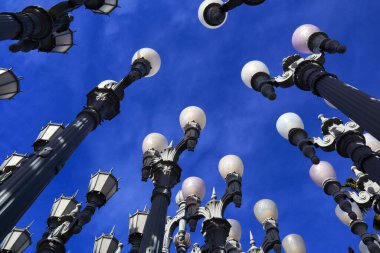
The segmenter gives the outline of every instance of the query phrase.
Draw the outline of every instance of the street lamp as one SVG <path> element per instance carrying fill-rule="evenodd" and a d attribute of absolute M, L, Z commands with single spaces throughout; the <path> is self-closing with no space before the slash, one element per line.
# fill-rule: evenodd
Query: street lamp
<path fill-rule="evenodd" d="M 322 163 L 317 165 L 313 165 L 310 169 L 310 175 L 312 179 L 319 187 L 323 188 L 324 192 L 328 195 L 332 196 L 334 200 L 338 205 L 336 209 L 336 213 L 339 219 L 344 223 L 349 226 L 352 232 L 360 237 L 371 253 L 380 253 L 380 248 L 378 244 L 378 237 L 373 234 L 369 234 L 367 231 L 368 227 L 366 223 L 362 220 L 362 216 L 361 212 L 356 203 L 353 203 L 348 199 L 353 195 L 340 186 L 342 185 L 336 179 L 336 174 L 334 168 L 327 162 Z"/>
<path fill-rule="evenodd" d="M 180 181 L 181 169 L 178 164 L 179 157 L 185 150 L 194 151 L 198 141 L 201 130 L 206 126 L 206 117 L 204 111 L 200 108 L 195 106 L 191 106 L 184 109 L 181 113 L 179 118 L 180 124 L 184 132 L 184 136 L 177 146 L 173 148 L 172 143 L 168 146 L 166 138 L 162 135 L 156 133 L 146 136 L 142 145 L 143 157 L 142 180 L 147 181 L 149 177 L 155 186 L 152 194 L 150 211 L 144 229 L 140 248 L 140 252 L 145 252 L 149 250 L 161 252 L 168 206 L 171 198 L 171 189 Z"/>
<path fill-rule="evenodd" d="M 176 197 L 176 201 L 178 208 L 176 215 L 168 220 L 165 228 L 164 245 L 162 252 L 169 252 L 170 244 L 173 237 L 173 233 L 177 227 L 179 232 L 176 236 L 184 241 L 180 252 L 186 252 L 190 245 L 190 241 L 186 239 L 186 224 L 189 224 L 190 231 L 194 233 L 198 220 L 203 219 L 201 231 L 205 239 L 205 247 L 211 252 L 218 249 L 225 249 L 227 238 L 238 237 L 238 230 L 230 230 L 231 225 L 228 220 L 224 218 L 224 212 L 228 205 L 233 202 L 236 207 L 240 207 L 242 198 L 241 185 L 242 176 L 244 169 L 243 163 L 239 157 L 235 155 L 226 155 L 219 162 L 219 171 L 226 184 L 227 189 L 225 193 L 219 201 L 214 188 L 210 200 L 204 206 L 200 206 L 205 194 L 205 185 L 202 179 L 197 177 L 190 177 L 183 181 L 181 190 Z"/>
<path fill-rule="evenodd" d="M 249 87 L 271 100 L 276 98 L 274 87 L 288 88 L 295 84 L 299 89 L 306 91 L 310 91 L 314 94 L 323 98 L 350 118 L 361 126 L 365 130 L 372 134 L 375 138 L 380 139 L 380 100 L 370 96 L 347 84 L 341 81 L 333 74 L 326 72 L 323 65 L 325 61 L 323 51 L 330 51 L 342 52 L 344 47 L 337 42 L 327 38 L 320 40 L 326 35 L 313 29 L 308 25 L 295 32 L 294 41 L 296 48 L 305 52 L 308 50 L 315 53 L 303 59 L 300 55 L 293 55 L 288 57 L 283 60 L 283 74 L 276 77 L 271 77 L 268 69 L 264 63 L 257 61 L 248 62 L 242 69 L 241 76 L 244 83 Z M 302 37 L 297 35 L 302 33 Z M 310 32 L 315 30 L 315 33 Z"/>
<path fill-rule="evenodd" d="M 373 180 L 378 183 L 380 183 L 380 173 L 378 169 L 380 166 L 380 159 L 379 155 L 373 152 L 369 146 L 366 146 L 366 140 L 359 125 L 352 121 L 345 123 L 336 117 L 330 118 L 325 118 L 322 114 L 317 117 L 322 121 L 321 129 L 323 134 L 323 138 L 317 137 L 313 137 L 309 138 L 307 133 L 304 129 L 303 123 L 300 117 L 294 113 L 285 113 L 278 118 L 276 125 L 276 127 L 281 136 L 288 140 L 292 145 L 296 146 L 302 151 L 304 155 L 312 160 L 313 164 L 318 164 L 319 160 L 316 156 L 313 146 L 320 148 L 324 151 L 329 152 L 336 150 L 339 155 L 346 158 L 351 158 L 357 168 L 368 175 Z"/>
<path fill-rule="evenodd" d="M 0 166 L 0 185 L 8 179 L 21 165 L 27 158 L 27 155 L 25 154 L 19 154 L 15 152 L 13 154 L 5 158 L 5 159 L 1 165 Z"/>
<path fill-rule="evenodd" d="M 0 253 L 22 253 L 25 249 L 31 245 L 32 241 L 31 236 L 32 238 L 32 235 L 29 231 L 30 226 L 31 228 L 32 222 L 31 224 L 24 228 L 13 228 L 11 232 L 7 235 L 3 241 L 0 246 Z"/>
<path fill-rule="evenodd" d="M 123 99 L 125 89 L 138 79 L 156 74 L 160 67 L 160 57 L 153 49 L 147 48 L 142 48 L 133 57 L 130 73 L 119 82 L 108 80 L 101 83 L 87 94 L 87 106 L 80 112 L 72 123 L 66 126 L 64 130 L 52 136 L 47 144 L 40 150 L 36 151 L 25 160 L 17 170 L 0 185 L 0 195 L 3 196 L 0 206 L 0 222 L 2 225 L 0 232 L 0 241 L 7 234 L 50 182 L 63 167 L 72 154 L 89 133 L 95 129 L 103 120 L 111 120 L 118 115 L 120 108 L 120 103 Z M 189 132 L 193 132 L 193 128 L 189 127 Z"/>
<path fill-rule="evenodd" d="M 91 178 L 86 197 L 87 199 L 87 205 L 81 211 L 81 205 L 75 200 L 75 196 L 70 198 L 62 197 L 57 201 L 55 201 L 47 223 L 48 227 L 42 238 L 37 245 L 36 253 L 66 253 L 65 245 L 72 236 L 81 232 L 84 225 L 90 222 L 91 219 L 97 209 L 105 205 L 110 198 L 115 194 L 118 189 L 118 180 L 112 175 L 112 171 L 108 172 L 103 172 L 99 171 L 94 175 Z M 99 244 L 99 248 L 111 246 L 109 245 L 103 245 Z M 108 238 L 102 238 L 101 242 L 106 242 Z M 108 242 L 111 243 L 113 238 L 109 238 Z"/>
<path fill-rule="evenodd" d="M 129 252 L 132 253 L 138 253 L 139 251 L 140 246 L 146 221 L 148 216 L 149 212 L 145 207 L 143 211 L 141 211 L 137 210 L 134 214 L 130 215 L 129 216 L 129 234 L 128 241 L 132 246 L 132 247 Z"/>
<path fill-rule="evenodd" d="M 93 253 L 121 253 L 122 247 L 123 249 L 123 244 L 115 237 L 114 232 L 114 227 L 110 233 L 111 234 L 101 234 L 103 235 L 95 239 Z"/>
<path fill-rule="evenodd" d="M 225 23 L 227 18 L 228 12 L 243 4 L 243 3 L 247 5 L 253 6 L 261 4 L 266 0 L 229 0 L 225 3 L 221 0 L 204 0 L 199 7 L 198 12 L 198 17 L 203 26 L 210 29 L 215 29 L 221 27 Z"/>
<path fill-rule="evenodd" d="M 9 49 L 13 52 L 28 52 L 37 49 L 43 52 L 65 53 L 73 46 L 73 33 L 69 27 L 74 18 L 70 13 L 76 9 L 84 5 L 86 8 L 91 10 L 95 13 L 109 15 L 118 5 L 118 0 L 68 0 L 59 3 L 47 10 L 39 6 L 28 6 L 23 11 L 14 13 L 8 12 L 0 13 L 0 40 L 18 40 L 17 43 L 10 45 Z"/>
<path fill-rule="evenodd" d="M 23 78 L 17 76 L 13 73 L 12 69 L 0 68 L 0 100 L 12 99 L 16 94 L 20 92 L 19 81 Z"/>

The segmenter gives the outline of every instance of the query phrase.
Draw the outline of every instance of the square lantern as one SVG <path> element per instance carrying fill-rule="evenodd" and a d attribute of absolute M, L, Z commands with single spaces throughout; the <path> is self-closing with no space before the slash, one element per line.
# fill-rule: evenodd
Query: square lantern
<path fill-rule="evenodd" d="M 86 2 L 86 7 L 92 10 L 94 13 L 107 15 L 111 13 L 117 6 L 118 8 L 118 0 L 90 0 Z"/>
<path fill-rule="evenodd" d="M 0 174 L 9 173 L 7 172 L 13 171 L 20 167 L 21 163 L 27 158 L 27 156 L 22 154 L 13 153 L 12 155 L 8 156 L 0 166 Z"/>
<path fill-rule="evenodd" d="M 119 246 L 119 242 L 112 233 L 108 235 L 103 235 L 98 238 L 95 239 L 93 253 L 114 253 L 118 250 Z"/>
<path fill-rule="evenodd" d="M 39 150 L 40 149 L 44 146 L 51 140 L 54 135 L 61 133 L 64 129 L 65 128 L 63 124 L 57 124 L 49 122 L 47 126 L 43 127 L 38 136 L 36 140 L 33 145 L 35 151 Z"/>
<path fill-rule="evenodd" d="M 18 228 L 13 228 L 11 232 L 6 236 L 2 243 L 0 247 L 0 252 L 1 252 L 22 253 L 27 247 L 31 245 L 31 234 L 28 230 L 29 227 L 27 227 L 22 229 Z"/>
<path fill-rule="evenodd" d="M 49 37 L 41 41 L 40 48 L 39 46 L 39 51 L 44 52 L 65 53 L 72 47 L 74 43 L 73 38 L 73 31 L 69 29 L 67 30 L 59 33 L 55 32 Z"/>
<path fill-rule="evenodd" d="M 53 205 L 49 216 L 48 223 L 49 224 L 53 225 L 58 219 L 64 215 L 70 214 L 76 207 L 78 203 L 78 202 L 75 197 L 75 195 L 70 197 L 67 197 L 62 195 L 60 198 L 56 199 L 55 200 Z"/>
<path fill-rule="evenodd" d="M 129 235 L 131 236 L 135 234 L 140 234 L 142 235 L 149 212 L 144 210 L 145 211 L 141 211 L 137 210 L 135 214 L 130 215 L 129 220 Z"/>
<path fill-rule="evenodd" d="M 11 69 L 0 68 L 0 100 L 10 99 L 14 97 L 20 90 L 19 85 L 19 81 L 20 79 L 13 73 Z"/>
<path fill-rule="evenodd" d="M 112 171 L 110 172 L 103 172 L 99 171 L 94 175 L 91 178 L 88 190 L 87 197 L 92 196 L 94 196 L 94 194 L 99 194 L 103 197 L 102 202 L 102 206 L 103 205 L 115 194 L 118 189 L 118 180 L 112 175 Z"/>

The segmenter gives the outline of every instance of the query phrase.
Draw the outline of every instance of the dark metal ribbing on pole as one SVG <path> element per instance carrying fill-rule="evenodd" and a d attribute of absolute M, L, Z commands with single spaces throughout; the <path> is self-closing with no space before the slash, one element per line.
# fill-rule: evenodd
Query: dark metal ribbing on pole
<path fill-rule="evenodd" d="M 16 39 L 19 34 L 20 34 L 22 30 L 22 26 L 19 21 L 9 14 L 3 13 L 4 14 L 0 14 L 0 41 L 5 40 Z"/>
<path fill-rule="evenodd" d="M 167 211 L 169 204 L 168 198 L 162 194 L 158 194 L 153 197 L 150 212 L 145 225 L 142 239 L 140 249 L 140 253 L 147 253 L 152 252 L 161 253 L 162 251 L 163 241 L 165 230 Z"/>
<path fill-rule="evenodd" d="M 9 231 L 14 227 L 17 222 L 30 207 L 39 195 L 45 188 L 60 170 L 86 136 L 96 127 L 97 123 L 93 117 L 85 114 L 80 114 L 77 119 L 64 130 L 61 134 L 56 137 L 46 146 L 44 150 L 51 148 L 54 149 L 46 157 L 42 157 L 37 154 L 33 155 L 30 159 L 15 172 L 15 174 L 3 183 L 0 188 L 0 240 L 4 238 Z"/>
<path fill-rule="evenodd" d="M 318 95 L 326 99 L 343 113 L 370 133 L 376 138 L 380 140 L 380 100 L 370 96 L 354 87 L 348 85 L 329 74 L 324 71 L 322 67 L 317 64 L 310 63 L 304 65 L 296 74 L 296 85 L 303 90 L 311 90 Z"/>

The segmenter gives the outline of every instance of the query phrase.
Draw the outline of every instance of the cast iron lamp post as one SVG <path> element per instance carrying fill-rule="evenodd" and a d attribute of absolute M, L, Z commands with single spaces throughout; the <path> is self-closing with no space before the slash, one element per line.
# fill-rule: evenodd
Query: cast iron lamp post
<path fill-rule="evenodd" d="M 228 12 L 243 4 L 253 6 L 261 4 L 266 0 L 229 0 L 225 3 L 221 0 L 205 0 L 200 4 L 198 11 L 198 17 L 203 26 L 210 29 L 215 29 L 221 27 L 225 23 L 227 18 Z"/>
<path fill-rule="evenodd" d="M 26 227 L 21 229 L 19 228 L 13 228 L 11 232 L 7 235 L 3 241 L 0 246 L 0 253 L 22 253 L 25 249 L 31 245 L 32 241 L 32 235 L 29 231 L 29 227 L 30 228 L 32 224 L 31 224 Z"/>
<path fill-rule="evenodd" d="M 348 199 L 353 195 L 343 188 L 340 183 L 336 179 L 336 174 L 334 169 L 328 162 L 322 162 L 317 165 L 313 165 L 310 169 L 310 176 L 314 182 L 316 184 L 322 188 L 326 194 L 332 196 L 334 200 L 338 205 L 336 209 L 336 214 L 341 221 L 345 224 L 349 226 L 352 232 L 360 237 L 363 242 L 368 248 L 371 253 L 376 253 L 380 252 L 379 241 L 378 236 L 371 234 L 367 232 L 368 227 L 366 223 L 362 220 L 362 214 L 358 206 L 355 202 L 352 202 Z"/>
<path fill-rule="evenodd" d="M 36 150 L 18 165 L 16 170 L 0 186 L 0 231 L 0 241 L 7 234 L 36 199 L 43 190 L 61 169 L 76 149 L 89 133 L 95 129 L 103 120 L 111 120 L 119 113 L 120 107 L 120 103 L 124 96 L 124 89 L 140 78 L 153 76 L 158 72 L 161 62 L 159 55 L 153 50 L 148 48 L 143 48 L 136 52 L 132 60 L 131 70 L 127 76 L 118 83 L 111 80 L 107 80 L 102 82 L 87 95 L 87 106 L 79 113 L 74 121 L 63 129 L 55 128 L 58 132 L 53 134 L 44 146 L 40 145 L 35 146 Z"/>
<path fill-rule="evenodd" d="M 130 215 L 129 216 L 129 234 L 128 241 L 132 246 L 129 252 L 132 253 L 138 253 L 140 247 L 143 234 L 145 225 L 149 212 L 145 207 L 143 211 L 141 211 L 137 210 L 134 214 Z"/>
<path fill-rule="evenodd" d="M 26 52 L 36 49 L 43 52 L 48 52 L 65 53 L 73 46 L 73 33 L 69 27 L 74 18 L 70 13 L 76 9 L 84 5 L 88 9 L 96 13 L 109 15 L 118 5 L 118 0 L 69 0 L 58 3 L 48 10 L 38 6 L 28 6 L 23 11 L 14 13 L 6 12 L 0 13 L 0 40 L 18 40 L 18 42 L 9 47 L 10 51 L 15 52 L 21 51 Z"/>
<path fill-rule="evenodd" d="M 357 168 L 368 175 L 375 182 L 380 183 L 380 159 L 379 155 L 373 152 L 370 147 L 366 145 L 366 140 L 359 125 L 352 121 L 345 124 L 339 118 L 325 118 L 322 114 L 318 116 L 322 123 L 321 127 L 324 138 L 316 137 L 309 138 L 307 133 L 304 129 L 303 123 L 300 117 L 294 113 L 285 113 L 278 118 L 276 125 L 276 127 L 281 136 L 288 140 L 293 145 L 298 147 L 304 154 L 306 156 L 310 158 L 315 165 L 320 161 L 315 155 L 315 150 L 311 147 L 313 145 L 327 152 L 330 152 L 334 150 L 342 157 L 351 158 Z"/>
<path fill-rule="evenodd" d="M 317 38 L 325 36 L 319 32 L 312 33 L 313 30 L 308 25 L 294 34 L 293 39 L 294 46 L 305 53 L 307 50 L 315 52 L 313 54 L 305 58 L 298 55 L 289 56 L 283 60 L 283 75 L 272 78 L 266 65 L 259 61 L 252 61 L 247 63 L 243 68 L 241 74 L 242 80 L 248 87 L 260 92 L 266 97 L 273 101 L 276 97 L 274 87 L 288 88 L 294 84 L 300 89 L 306 91 L 310 91 L 315 95 L 322 97 L 345 114 L 378 139 L 380 139 L 380 103 L 379 99 L 372 97 L 345 83 L 337 79 L 335 75 L 326 72 L 323 65 L 325 60 L 323 53 L 315 53 L 320 51 L 334 51 L 330 48 L 335 48 L 336 52 L 341 52 L 343 47 L 338 42 L 327 39 L 329 43 L 318 42 L 314 42 Z"/>
<path fill-rule="evenodd" d="M 123 244 L 115 237 L 114 232 L 114 227 L 110 233 L 111 234 L 101 234 L 103 235 L 95 239 L 93 253 L 121 253 L 122 247 L 123 249 Z"/>
<path fill-rule="evenodd" d="M 176 147 L 169 145 L 166 139 L 163 135 L 155 133 L 146 136 L 142 145 L 143 157 L 142 180 L 147 181 L 149 177 L 154 184 L 154 188 L 151 199 L 151 207 L 143 232 L 140 249 L 140 252 L 161 252 L 163 243 L 167 211 L 171 196 L 171 189 L 180 181 L 181 169 L 178 164 L 179 157 L 185 150 L 194 151 L 201 131 L 206 126 L 206 117 L 203 110 L 195 106 L 191 106 L 184 109 L 181 113 L 179 118 L 181 127 L 184 131 L 184 136 Z"/>
<path fill-rule="evenodd" d="M 87 194 L 87 204 L 81 211 L 81 204 L 76 201 L 75 196 L 70 198 L 62 196 L 54 202 L 50 215 L 47 221 L 48 227 L 42 238 L 37 245 L 36 253 L 66 253 L 65 245 L 72 236 L 81 232 L 84 225 L 88 224 L 97 209 L 105 205 L 111 197 L 115 194 L 118 189 L 118 181 L 112 174 L 112 172 L 103 172 L 99 171 L 94 175 L 91 178 Z"/>
<path fill-rule="evenodd" d="M 174 230 L 178 227 L 178 233 L 175 237 L 175 245 L 178 252 L 186 252 L 189 247 L 191 242 L 188 233 L 186 233 L 186 224 L 189 224 L 190 231 L 194 233 L 198 219 L 203 219 L 202 226 L 202 233 L 205 239 L 206 246 L 204 250 L 208 252 L 225 252 L 225 245 L 231 225 L 224 217 L 224 211 L 230 203 L 234 203 L 236 207 L 240 207 L 242 195 L 241 188 L 241 184 L 244 167 L 242 160 L 237 155 L 227 155 L 220 160 L 218 165 L 219 171 L 226 184 L 226 189 L 225 193 L 219 201 L 214 188 L 210 201 L 204 206 L 201 206 L 201 201 L 204 197 L 205 193 L 205 185 L 202 179 L 195 177 L 186 178 L 182 185 L 182 190 L 176 195 L 176 201 L 179 208 L 175 216 L 169 219 L 166 225 L 165 232 L 163 252 L 169 252 L 170 244 L 173 237 Z"/>
<path fill-rule="evenodd" d="M 19 82 L 22 78 L 15 75 L 11 69 L 0 68 L 0 100 L 11 99 L 18 93 L 20 92 Z"/>
<path fill-rule="evenodd" d="M 281 242 L 279 238 L 278 234 L 274 236 L 278 238 L 276 239 L 278 247 L 277 252 L 281 252 L 281 245 L 286 253 L 306 253 L 306 248 L 305 243 L 303 239 L 300 235 L 294 234 L 290 234 L 285 237 Z M 232 219 L 228 219 L 229 223 L 231 224 L 231 228 L 227 239 L 226 246 L 226 253 L 242 253 L 243 251 L 240 241 L 242 232 L 241 231 L 241 226 L 239 222 Z M 246 253 L 261 253 L 268 252 L 272 249 L 268 248 L 262 248 L 267 245 L 268 239 L 271 235 L 267 234 L 264 243 L 262 247 L 257 247 L 251 231 L 250 232 L 250 247 Z M 273 203 L 270 202 L 270 200 L 261 200 L 266 202 L 271 204 L 267 207 L 273 208 Z M 263 212 L 269 212 L 267 210 Z M 260 205 L 260 201 L 258 202 Z"/>

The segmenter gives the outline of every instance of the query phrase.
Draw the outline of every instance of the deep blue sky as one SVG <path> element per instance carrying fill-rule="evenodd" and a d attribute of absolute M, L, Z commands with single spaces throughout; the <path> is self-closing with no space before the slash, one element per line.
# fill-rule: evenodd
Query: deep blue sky
<path fill-rule="evenodd" d="M 262 228 L 253 215 L 252 209 L 255 202 L 263 198 L 270 198 L 278 204 L 280 233 L 283 238 L 290 233 L 298 233 L 304 237 L 308 252 L 322 252 L 326 253 L 347 252 L 348 245 L 357 249 L 359 239 L 335 217 L 335 202 L 311 181 L 308 174 L 310 163 L 299 151 L 279 136 L 274 124 L 281 114 L 289 111 L 298 113 L 304 120 L 306 129 L 313 135 L 320 135 L 320 123 L 317 118 L 318 113 L 348 119 L 341 113 L 329 107 L 320 99 L 295 88 L 279 90 L 277 101 L 271 102 L 246 87 L 240 79 L 241 68 L 246 62 L 256 59 L 264 61 L 274 75 L 280 74 L 282 58 L 295 53 L 291 45 L 291 34 L 300 24 L 311 23 L 320 27 L 332 37 L 344 42 L 348 49 L 346 55 L 328 55 L 326 68 L 348 83 L 376 97 L 380 97 L 378 86 L 380 82 L 378 43 L 380 39 L 379 18 L 380 2 L 376 0 L 361 1 L 343 0 L 270 0 L 257 7 L 242 6 L 230 13 L 227 23 L 219 30 L 208 30 L 199 23 L 196 12 L 201 1 L 155 0 L 121 0 L 119 8 L 110 17 L 95 15 L 83 8 L 74 12 L 75 20 L 72 24 L 76 44 L 67 55 L 49 54 L 34 52 L 13 54 L 8 52 L 9 40 L 0 43 L 1 67 L 14 67 L 15 73 L 24 77 L 22 91 L 13 101 L 0 101 L 2 119 L 0 137 L 0 154 L 4 158 L 15 150 L 21 153 L 32 152 L 31 145 L 41 129 L 48 121 L 70 123 L 85 104 L 85 94 L 104 79 L 120 80 L 128 71 L 132 54 L 141 47 L 152 47 L 160 53 L 163 67 L 156 76 L 139 81 L 128 89 L 121 107 L 121 114 L 111 122 L 106 122 L 88 137 L 19 223 L 22 227 L 35 220 L 32 230 L 34 244 L 25 252 L 34 252 L 35 247 L 45 228 L 45 222 L 54 199 L 63 193 L 69 196 L 79 189 L 78 199 L 84 202 L 90 174 L 100 169 L 107 170 L 114 166 L 114 174 L 122 178 L 119 192 L 93 218 L 80 235 L 74 236 L 66 246 L 72 253 L 92 251 L 94 237 L 109 231 L 116 224 L 115 234 L 125 243 L 124 253 L 128 251 L 128 214 L 150 202 L 152 183 L 141 183 L 141 144 L 144 137 L 151 132 L 160 132 L 176 142 L 183 136 L 177 119 L 181 110 L 190 105 L 202 106 L 207 115 L 207 124 L 195 153 L 185 153 L 179 162 L 183 169 L 182 180 L 191 175 L 202 177 L 207 183 L 207 199 L 214 185 L 220 198 L 226 186 L 217 170 L 218 160 L 227 153 L 241 156 L 245 166 L 243 181 L 243 205 L 239 210 L 229 206 L 226 217 L 240 220 L 243 228 L 243 242 L 245 252 L 249 247 L 249 230 L 253 230 L 256 240 L 260 245 L 264 236 Z M 318 152 L 319 156 L 333 164 L 341 181 L 350 175 L 350 160 L 339 157 L 336 153 Z M 37 4 L 48 7 L 59 1 L 30 0 L 26 1 L 3 0 L 0 11 L 18 11 L 28 5 Z M 203 242 L 199 229 L 192 235 L 193 242 Z M 174 197 L 168 213 L 174 215 L 176 208 Z M 174 196 L 181 184 L 172 191 Z M 368 220 L 372 224 L 372 213 Z"/>

